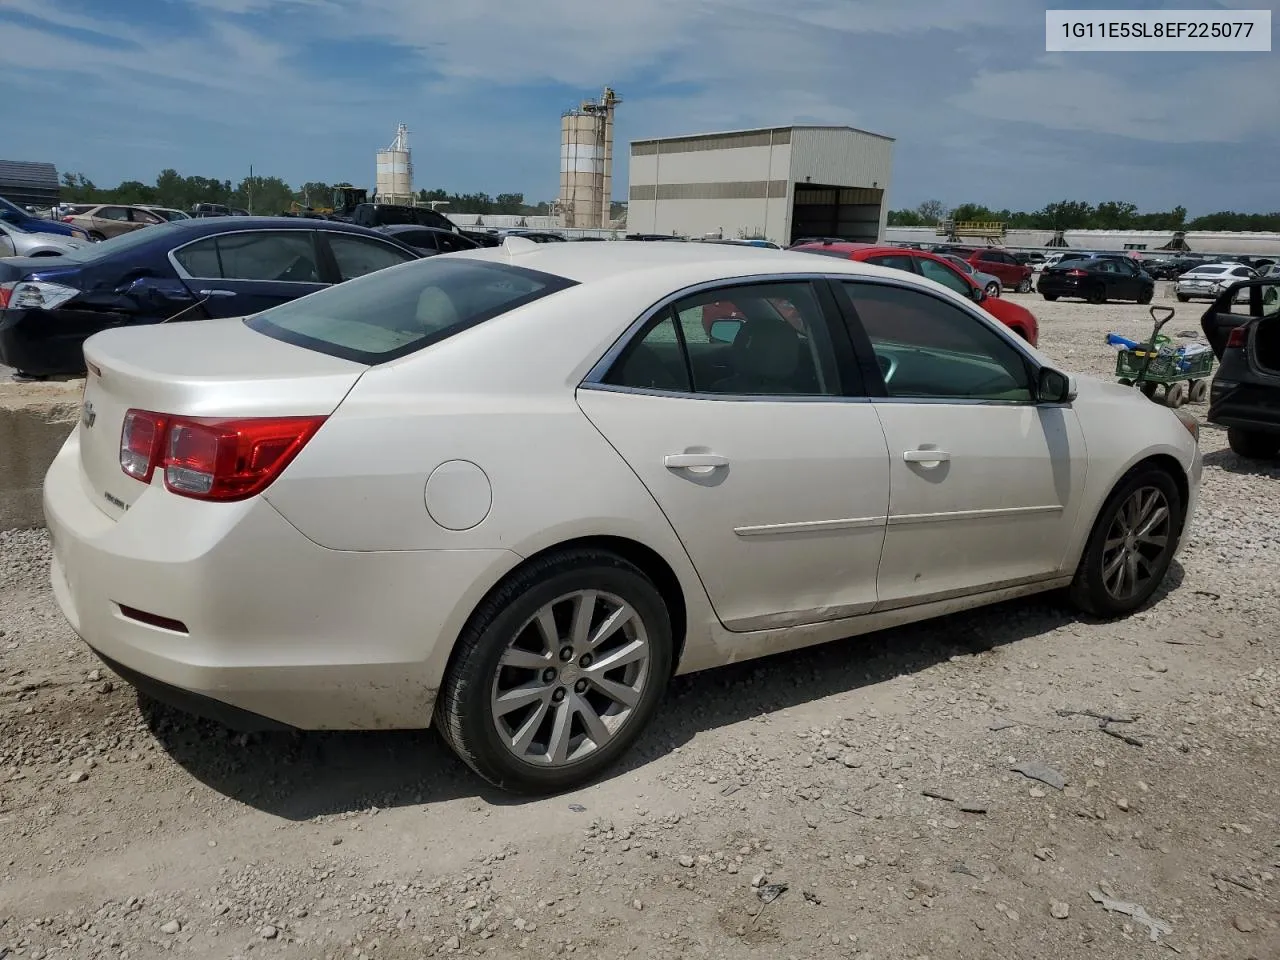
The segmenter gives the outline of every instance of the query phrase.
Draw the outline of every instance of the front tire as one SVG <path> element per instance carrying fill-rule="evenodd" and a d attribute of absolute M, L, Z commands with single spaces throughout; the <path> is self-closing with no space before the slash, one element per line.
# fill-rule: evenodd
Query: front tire
<path fill-rule="evenodd" d="M 1248 459 L 1269 460 L 1280 454 L 1280 435 L 1248 430 L 1233 427 L 1228 429 L 1227 438 L 1230 449 L 1239 456 Z"/>
<path fill-rule="evenodd" d="M 1059 295 L 1055 294 L 1050 294 L 1046 293 L 1042 295 L 1044 299 L 1051 302 L 1058 300 Z"/>
<path fill-rule="evenodd" d="M 1178 293 L 1175 298 L 1180 302 L 1186 303 L 1190 300 L 1189 296 L 1184 294 Z"/>
<path fill-rule="evenodd" d="M 107 239 L 105 235 L 98 231 L 89 231 L 88 236 L 90 240 L 98 242 L 104 241 Z"/>
<path fill-rule="evenodd" d="M 987 285 L 984 291 L 985 296 L 991 298 L 996 298 L 1000 296 L 1000 286 L 994 282 Z"/>
<path fill-rule="evenodd" d="M 1132 613 L 1148 601 L 1166 576 L 1181 535 L 1185 516 L 1185 508 L 1179 488 L 1168 472 L 1154 465 L 1139 465 L 1122 478 L 1104 504 L 1095 522 L 1068 593 L 1072 603 L 1085 613 L 1105 619 L 1117 618 Z"/>
<path fill-rule="evenodd" d="M 449 745 L 476 772 L 499 788 L 521 793 L 546 794 L 581 786 L 601 773 L 633 744 L 655 713 L 673 669 L 674 644 L 669 611 L 657 587 L 639 568 L 617 555 L 599 550 L 578 549 L 547 555 L 523 567 L 484 600 L 464 630 L 436 704 L 436 724 Z"/>

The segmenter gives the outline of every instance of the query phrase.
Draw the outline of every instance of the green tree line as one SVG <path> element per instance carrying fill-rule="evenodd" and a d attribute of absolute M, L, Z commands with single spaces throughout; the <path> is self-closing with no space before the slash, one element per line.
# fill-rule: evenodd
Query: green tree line
<path fill-rule="evenodd" d="M 1061 230 L 1101 229 L 1112 230 L 1139 230 L 1280 231 L 1280 211 L 1269 213 L 1243 213 L 1224 211 L 1188 219 L 1186 208 L 1178 206 L 1169 211 L 1141 213 L 1135 204 L 1118 201 L 1104 201 L 1095 205 L 1087 202 L 1067 200 L 1050 203 L 1039 210 L 1030 212 L 992 209 L 981 204 L 965 203 L 949 209 L 939 201 L 929 199 L 914 209 L 892 210 L 888 213 L 888 226 L 933 226 L 941 220 L 1003 222 L 1010 229 Z"/>
<path fill-rule="evenodd" d="M 129 179 L 113 187 L 100 187 L 82 174 L 65 173 L 62 177 L 61 200 L 72 203 L 152 204 L 187 211 L 197 203 L 217 203 L 266 215 L 288 211 L 293 204 L 325 209 L 332 205 L 334 185 L 318 181 L 306 182 L 296 189 L 279 177 L 247 176 L 238 183 L 199 176 L 184 176 L 172 169 L 164 169 L 152 184 Z M 483 214 L 550 215 L 552 205 L 546 201 L 535 204 L 526 203 L 523 193 L 502 193 L 494 197 L 484 193 L 451 193 L 443 189 L 427 190 L 418 191 L 419 202 L 442 201 L 441 210 Z"/>

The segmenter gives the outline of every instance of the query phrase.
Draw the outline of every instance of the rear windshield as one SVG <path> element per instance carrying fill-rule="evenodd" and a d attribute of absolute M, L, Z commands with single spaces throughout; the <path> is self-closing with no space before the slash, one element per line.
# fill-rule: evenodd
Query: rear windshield
<path fill-rule="evenodd" d="M 372 366 L 413 353 L 456 333 L 571 286 L 574 280 L 500 263 L 465 258 L 430 258 L 379 271 L 267 310 L 244 321 L 252 329 L 271 337 L 337 357 Z"/>
<path fill-rule="evenodd" d="M 1200 275 L 1214 275 L 1223 273 L 1227 271 L 1228 267 L 1208 266 L 1199 266 L 1188 272 Z"/>

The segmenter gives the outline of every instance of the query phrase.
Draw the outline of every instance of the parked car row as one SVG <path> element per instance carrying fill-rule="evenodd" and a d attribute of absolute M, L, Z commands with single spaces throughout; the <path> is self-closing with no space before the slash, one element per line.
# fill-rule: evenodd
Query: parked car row
<path fill-rule="evenodd" d="M 1033 314 L 1020 304 L 987 295 L 985 287 L 964 271 L 949 257 L 935 253 L 899 247 L 853 243 L 841 241 L 822 241 L 788 248 L 796 252 L 822 255 L 901 270 L 939 283 L 980 306 L 1024 340 L 1034 345 L 1038 342 L 1038 324 Z"/>

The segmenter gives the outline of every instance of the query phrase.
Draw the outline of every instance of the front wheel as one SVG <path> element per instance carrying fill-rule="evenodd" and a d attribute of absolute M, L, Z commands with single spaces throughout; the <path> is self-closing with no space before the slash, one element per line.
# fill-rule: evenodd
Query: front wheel
<path fill-rule="evenodd" d="M 88 236 L 90 240 L 97 242 L 105 241 L 107 239 L 105 235 L 98 231 L 89 231 Z"/>
<path fill-rule="evenodd" d="M 1242 429 L 1233 427 L 1228 429 L 1228 444 L 1231 450 L 1239 456 L 1248 459 L 1270 460 L 1280 454 L 1280 435 Z"/>
<path fill-rule="evenodd" d="M 984 292 L 986 297 L 991 298 L 999 297 L 1001 291 L 999 284 L 993 282 L 986 285 Z"/>
<path fill-rule="evenodd" d="M 447 742 L 471 768 L 498 787 L 521 793 L 551 793 L 579 786 L 597 776 L 631 746 L 655 713 L 672 668 L 674 646 L 670 616 L 660 592 L 641 570 L 612 552 L 579 549 L 541 557 L 515 573 L 480 605 L 461 637 L 436 705 L 436 723 Z"/>
<path fill-rule="evenodd" d="M 1152 465 L 1139 465 L 1121 480 L 1103 506 L 1091 532 L 1069 591 L 1070 600 L 1082 611 L 1103 618 L 1116 618 L 1133 612 L 1149 600 L 1167 573 L 1182 532 L 1185 507 L 1177 484 L 1167 471 Z"/>
<path fill-rule="evenodd" d="M 1046 293 L 1042 295 L 1044 299 L 1051 302 L 1058 300 L 1059 295 L 1055 294 L 1050 294 Z"/>
<path fill-rule="evenodd" d="M 1019 293 L 1028 293 L 1032 291 L 1032 284 L 1030 278 L 1024 278 L 1017 286 L 1016 291 Z"/>
<path fill-rule="evenodd" d="M 1177 300 L 1184 303 L 1189 301 L 1190 297 L 1184 294 L 1178 293 L 1176 296 Z"/>

